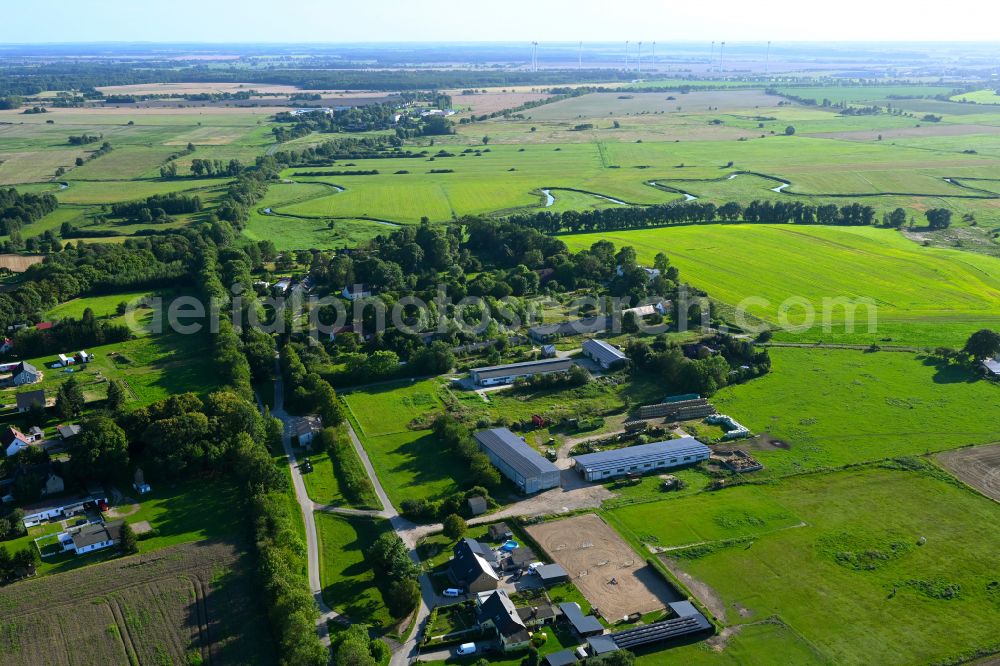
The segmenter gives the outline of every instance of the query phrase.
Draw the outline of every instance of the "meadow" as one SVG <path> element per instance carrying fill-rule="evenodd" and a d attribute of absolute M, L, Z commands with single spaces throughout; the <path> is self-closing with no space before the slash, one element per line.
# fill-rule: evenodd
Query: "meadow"
<path fill-rule="evenodd" d="M 747 383 L 726 387 L 711 399 L 721 413 L 729 414 L 758 434 L 766 433 L 790 445 L 788 450 L 770 448 L 753 452 L 767 468 L 756 475 L 777 476 L 909 455 L 916 455 L 996 441 L 999 435 L 995 424 L 1000 416 L 1000 386 L 981 379 L 959 366 L 942 366 L 933 360 L 909 353 L 787 348 L 770 348 L 773 366 L 770 374 Z"/>
<path fill-rule="evenodd" d="M 767 488 L 769 498 L 803 520 L 804 527 L 776 531 L 728 546 L 719 543 L 671 553 L 678 567 L 709 589 L 701 593 L 723 614 L 726 624 L 749 625 L 774 617 L 792 634 L 766 640 L 752 631 L 747 638 L 754 651 L 774 645 L 801 644 L 793 654 L 803 663 L 882 664 L 941 663 L 998 649 L 993 629 L 1000 620 L 1000 607 L 996 600 L 994 557 L 1000 537 L 980 527 L 1000 519 L 1000 507 L 932 470 L 868 469 L 797 477 Z M 651 655 L 642 663 L 733 663 L 735 655 L 694 647 Z M 665 515 L 703 515 L 704 494 L 646 506 L 644 512 Z M 737 488 L 719 491 L 718 507 L 728 506 L 734 516 L 744 511 L 745 489 Z M 640 527 L 646 532 L 659 529 L 669 536 L 669 529 L 646 524 Z M 732 647 L 742 650 L 739 633 Z M 811 645 L 816 655 L 800 648 Z"/>
<path fill-rule="evenodd" d="M 907 344 L 930 348 L 939 345 L 961 346 L 972 331 L 1000 324 L 1000 259 L 955 250 L 921 247 L 896 232 L 882 229 L 783 225 L 698 225 L 681 227 L 562 236 L 571 251 L 587 248 L 599 240 L 609 240 L 619 247 L 629 245 L 635 248 L 640 262 L 650 266 L 656 253 L 665 252 L 684 280 L 708 292 L 711 297 L 734 306 L 746 301 L 748 313 L 776 325 L 782 318 L 782 304 L 791 299 L 798 301 L 785 307 L 784 321 L 797 327 L 809 323 L 803 306 L 807 302 L 815 314 L 815 322 L 808 330 L 780 332 L 775 339 L 802 342 L 810 341 Z M 856 331 L 848 331 L 849 312 L 843 307 L 830 308 L 830 330 L 823 330 L 824 299 L 841 299 L 856 305 Z M 869 332 L 869 312 L 864 299 L 874 301 L 876 331 Z"/>
<path fill-rule="evenodd" d="M 320 568 L 324 601 L 332 608 L 345 615 L 354 622 L 362 622 L 375 627 L 387 627 L 392 619 L 384 603 L 373 572 L 365 557 L 365 552 L 381 534 L 391 530 L 388 521 L 365 518 L 353 518 L 320 512 L 315 514 L 320 546 Z"/>

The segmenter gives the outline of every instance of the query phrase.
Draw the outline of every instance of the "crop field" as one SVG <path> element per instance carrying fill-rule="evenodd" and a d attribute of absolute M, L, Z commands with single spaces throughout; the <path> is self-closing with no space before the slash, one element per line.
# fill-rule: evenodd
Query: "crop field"
<path fill-rule="evenodd" d="M 380 519 L 356 518 L 318 512 L 315 514 L 320 546 L 320 561 L 323 598 L 328 605 L 355 622 L 363 622 L 377 627 L 388 626 L 392 619 L 384 603 L 372 569 L 366 561 L 365 552 L 380 535 L 391 529 L 388 522 Z"/>
<path fill-rule="evenodd" d="M 779 88 L 780 92 L 789 94 L 806 99 L 812 99 L 819 103 L 826 99 L 834 103 L 858 103 L 876 101 L 896 98 L 921 98 L 949 94 L 954 89 L 944 86 L 939 86 L 889 85 L 891 86 L 847 86 L 825 87 L 797 87 Z M 893 100 L 893 102 L 904 107 L 909 100 L 905 99 Z"/>
<path fill-rule="evenodd" d="M 942 453 L 937 456 L 938 462 L 963 482 L 979 491 L 988 497 L 1000 502 L 1000 444 L 959 449 Z"/>
<path fill-rule="evenodd" d="M 881 664 L 939 663 L 998 649 L 995 627 L 1000 620 L 1000 607 L 996 599 L 995 553 L 1000 545 L 1000 536 L 981 527 L 1000 519 L 1000 506 L 956 484 L 932 468 L 916 471 L 869 469 L 797 477 L 767 489 L 771 497 L 806 523 L 802 528 L 776 531 L 728 546 L 716 543 L 670 553 L 673 565 L 698 582 L 690 587 L 730 625 L 749 625 L 773 616 L 817 653 L 814 660 L 799 651 L 804 663 Z M 663 514 L 680 515 L 699 511 L 704 495 L 659 502 Z M 740 514 L 744 495 L 731 489 L 718 492 L 733 514 Z M 725 647 L 718 654 L 700 648 L 697 663 L 732 663 Z"/>
<path fill-rule="evenodd" d="M 994 105 L 1000 104 L 1000 97 L 995 89 L 986 89 L 965 93 L 951 97 L 952 101 Z"/>
<path fill-rule="evenodd" d="M 787 348 L 771 347 L 772 373 L 748 383 L 724 388 L 711 399 L 721 413 L 729 414 L 758 434 L 767 434 L 789 445 L 787 450 L 772 447 L 753 452 L 765 465 L 764 475 L 781 475 L 909 455 L 920 455 L 969 445 L 990 443 L 998 440 L 997 420 L 1000 416 L 1000 385 L 980 379 L 958 366 L 939 366 L 931 360 L 907 353 Z"/>
<path fill-rule="evenodd" d="M 231 663 L 265 664 L 274 662 L 274 648 L 252 582 L 252 563 L 233 543 L 217 541 L 182 546 L 96 565 L 64 576 L 25 581 L 0 589 L 0 606 L 3 610 L 3 630 L 0 634 L 0 664 L 31 666 L 35 664 L 74 664 Z"/>
<path fill-rule="evenodd" d="M 776 324 L 782 303 L 789 299 L 798 299 L 800 304 L 786 310 L 786 321 L 797 326 L 807 323 L 801 302 L 807 302 L 815 313 L 815 325 L 803 331 L 778 336 L 792 341 L 875 342 L 890 339 L 896 344 L 960 346 L 975 329 L 1000 323 L 1000 259 L 960 251 L 920 247 L 897 233 L 881 229 L 782 225 L 711 225 L 562 236 L 569 247 L 577 251 L 601 240 L 635 247 L 640 262 L 650 265 L 655 254 L 663 250 L 680 270 L 683 279 L 707 291 L 714 298 L 734 306 L 750 298 L 765 300 L 747 302 L 749 313 Z M 824 298 L 858 304 L 872 298 L 877 316 L 875 332 L 869 332 L 869 308 L 857 306 L 855 332 L 847 330 L 848 312 L 842 307 L 830 308 L 831 331 L 823 331 Z"/>

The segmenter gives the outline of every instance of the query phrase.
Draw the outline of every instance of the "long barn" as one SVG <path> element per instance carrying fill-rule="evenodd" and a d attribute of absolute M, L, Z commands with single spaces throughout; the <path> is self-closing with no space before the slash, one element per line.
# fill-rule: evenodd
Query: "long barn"
<path fill-rule="evenodd" d="M 551 462 L 540 455 L 519 437 L 505 427 L 496 429 L 479 431 L 473 435 L 479 447 L 502 474 L 515 483 L 521 491 L 529 494 L 561 486 L 560 470 Z"/>
<path fill-rule="evenodd" d="M 575 467 L 587 481 L 599 481 L 629 474 L 640 474 L 660 469 L 682 466 L 709 459 L 710 453 L 709 448 L 691 436 L 682 438 L 576 456 Z"/>

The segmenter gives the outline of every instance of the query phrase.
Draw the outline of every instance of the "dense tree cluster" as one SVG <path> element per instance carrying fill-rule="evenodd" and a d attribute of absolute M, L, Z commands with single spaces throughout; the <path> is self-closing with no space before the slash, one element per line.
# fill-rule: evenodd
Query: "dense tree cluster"
<path fill-rule="evenodd" d="M 736 202 L 728 202 L 719 206 L 711 203 L 697 201 L 643 206 L 617 207 L 592 210 L 557 212 L 540 212 L 528 215 L 518 215 L 511 218 L 514 223 L 549 234 L 561 232 L 587 232 L 632 229 L 689 223 L 736 222 L 779 224 L 791 223 L 850 226 L 871 225 L 876 221 L 876 209 L 856 202 L 839 206 L 833 204 L 813 205 L 795 201 L 754 201 L 744 206 Z"/>
<path fill-rule="evenodd" d="M 415 608 L 420 599 L 420 589 L 418 581 L 419 569 L 410 558 L 409 550 L 403 541 L 393 530 L 379 536 L 366 552 L 367 560 L 375 571 L 386 603 L 393 617 L 403 618 Z"/>
<path fill-rule="evenodd" d="M 195 177 L 234 177 L 240 174 L 243 167 L 241 163 L 236 159 L 232 159 L 227 162 L 219 159 L 209 159 L 193 158 L 191 165 L 191 174 Z"/>
<path fill-rule="evenodd" d="M 0 234 L 18 236 L 24 227 L 52 212 L 58 207 L 58 202 L 55 196 L 51 194 L 42 194 L 20 193 L 14 188 L 0 188 Z"/>
<path fill-rule="evenodd" d="M 161 195 L 154 195 L 140 201 L 118 203 L 112 204 L 110 213 L 112 217 L 129 218 L 139 218 L 145 215 L 149 215 L 150 211 L 160 211 L 168 215 L 178 215 L 195 213 L 202 210 L 202 200 L 196 195 L 187 195 L 176 193 L 170 193 Z"/>

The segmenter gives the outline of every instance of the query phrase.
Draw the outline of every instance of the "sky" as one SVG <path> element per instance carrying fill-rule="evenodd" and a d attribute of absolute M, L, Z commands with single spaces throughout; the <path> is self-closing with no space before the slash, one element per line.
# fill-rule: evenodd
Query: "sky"
<path fill-rule="evenodd" d="M 270 0 L 59 0 L 41 3 L 1 0 L 0 32 L 7 43 L 127 41 L 178 42 L 323 42 L 327 43 L 397 41 L 615 41 L 628 39 L 664 42 L 713 40 L 748 41 L 997 41 L 1000 37 L 1000 3 L 995 0 L 953 0 L 939 7 L 908 0 L 773 0 L 764 3 L 745 0 L 623 0 L 604 2 L 593 0 L 366 0 L 292 0 L 283 3 Z"/>

